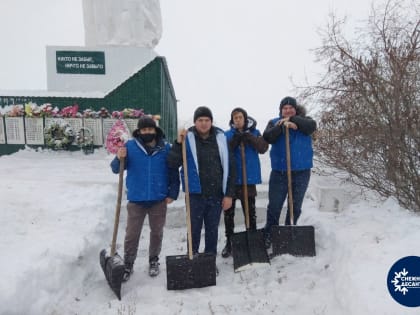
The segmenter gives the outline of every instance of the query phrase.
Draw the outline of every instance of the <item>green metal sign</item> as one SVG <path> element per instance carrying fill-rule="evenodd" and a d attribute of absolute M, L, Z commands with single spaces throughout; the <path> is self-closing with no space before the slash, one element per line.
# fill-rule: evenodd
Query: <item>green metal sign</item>
<path fill-rule="evenodd" d="M 56 51 L 56 65 L 57 73 L 74 74 L 99 74 L 97 75 L 105 74 L 105 56 L 103 51 Z"/>

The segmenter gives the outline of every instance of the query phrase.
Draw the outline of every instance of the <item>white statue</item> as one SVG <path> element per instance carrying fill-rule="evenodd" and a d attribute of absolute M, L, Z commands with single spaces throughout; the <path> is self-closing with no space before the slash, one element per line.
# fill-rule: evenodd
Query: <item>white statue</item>
<path fill-rule="evenodd" d="M 117 45 L 136 46 L 154 48 L 158 43 L 162 34 L 161 14 L 159 0 L 83 0 L 83 8 L 85 35 L 85 42 L 86 46 L 110 45 Z"/>

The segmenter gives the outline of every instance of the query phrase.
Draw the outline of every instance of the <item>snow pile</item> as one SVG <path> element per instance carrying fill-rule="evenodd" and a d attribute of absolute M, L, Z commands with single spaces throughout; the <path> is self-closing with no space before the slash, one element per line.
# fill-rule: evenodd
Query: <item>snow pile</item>
<path fill-rule="evenodd" d="M 143 229 L 138 257 L 132 278 L 122 288 L 122 301 L 118 301 L 108 286 L 99 264 L 99 251 L 109 246 L 112 234 L 118 176 L 111 173 L 109 163 L 113 157 L 101 149 L 89 156 L 79 152 L 55 152 L 44 150 L 36 151 L 28 149 L 12 155 L 0 157 L 0 198 L 1 202 L 0 221 L 0 250 L 3 256 L 0 262 L 0 315 L 33 314 L 259 314 L 416 314 L 420 310 L 401 306 L 392 299 L 387 290 L 386 279 L 389 269 L 395 261 L 405 256 L 420 255 L 420 217 L 400 208 L 393 199 L 381 200 L 373 193 L 361 193 L 360 189 L 344 183 L 336 178 L 313 175 L 305 200 L 300 224 L 315 226 L 317 257 L 300 258 L 284 255 L 272 259 L 271 266 L 234 273 L 232 258 L 224 259 L 218 256 L 217 263 L 220 272 L 216 286 L 184 291 L 166 291 L 165 256 L 186 253 L 186 234 L 183 195 L 169 207 L 161 259 L 161 275 L 151 279 L 147 274 L 148 225 Z M 326 183 L 343 188 L 349 196 L 348 204 L 338 211 L 319 211 L 318 188 Z M 264 185 L 260 185 L 257 204 L 258 226 L 263 227 L 267 200 L 267 180 L 269 173 L 269 161 L 268 154 L 262 156 Z M 124 235 L 126 199 L 124 201 L 118 240 L 120 254 Z M 219 232 L 219 252 L 224 244 L 224 229 L 222 221 Z M 241 212 L 238 210 L 236 232 L 244 229 Z"/>

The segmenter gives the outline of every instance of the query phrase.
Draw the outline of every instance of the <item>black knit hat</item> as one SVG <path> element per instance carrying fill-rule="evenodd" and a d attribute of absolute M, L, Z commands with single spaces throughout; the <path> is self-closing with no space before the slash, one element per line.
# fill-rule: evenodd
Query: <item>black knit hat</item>
<path fill-rule="evenodd" d="M 297 109 L 297 103 L 295 98 L 288 96 L 287 96 L 283 98 L 280 103 L 280 108 L 279 106 L 280 112 L 285 105 L 290 105 Z"/>
<path fill-rule="evenodd" d="M 234 113 L 239 112 L 243 114 L 244 118 L 245 125 L 247 124 L 248 116 L 247 112 L 243 108 L 237 107 L 238 108 L 234 108 L 231 113 L 231 118 L 229 124 L 232 125 L 233 123 L 233 117 Z"/>
<path fill-rule="evenodd" d="M 157 137 L 160 138 L 164 138 L 165 136 L 163 130 L 159 127 L 157 125 L 155 121 L 151 117 L 147 116 L 142 116 L 139 120 L 137 125 L 137 129 L 134 130 L 132 134 L 134 138 L 137 138 L 138 137 L 140 133 L 140 129 L 147 128 L 155 128 Z"/>
<path fill-rule="evenodd" d="M 202 106 L 201 106 L 197 108 L 194 113 L 194 122 L 200 117 L 209 117 L 212 122 L 213 120 L 213 116 L 211 111 L 208 107 Z"/>
<path fill-rule="evenodd" d="M 137 126 L 138 129 L 149 128 L 155 128 L 157 127 L 156 123 L 152 118 L 147 116 L 144 116 L 139 119 Z"/>

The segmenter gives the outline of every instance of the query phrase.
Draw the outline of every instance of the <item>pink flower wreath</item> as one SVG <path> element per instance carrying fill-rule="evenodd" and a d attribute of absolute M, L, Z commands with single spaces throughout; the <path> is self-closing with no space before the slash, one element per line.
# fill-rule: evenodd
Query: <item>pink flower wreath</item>
<path fill-rule="evenodd" d="M 125 123 L 121 120 L 117 120 L 112 127 L 108 133 L 106 139 L 106 148 L 109 153 L 116 154 L 119 148 L 124 146 L 130 137 L 130 133 Z"/>

